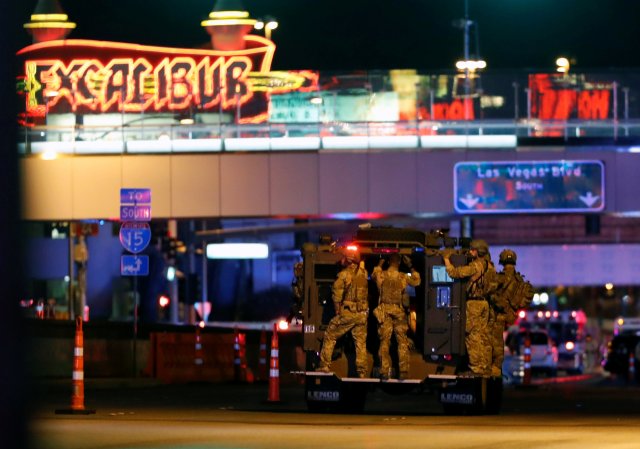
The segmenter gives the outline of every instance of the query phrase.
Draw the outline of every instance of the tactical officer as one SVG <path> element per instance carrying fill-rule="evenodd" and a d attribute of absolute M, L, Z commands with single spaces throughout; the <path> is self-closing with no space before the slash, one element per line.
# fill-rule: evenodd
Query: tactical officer
<path fill-rule="evenodd" d="M 358 252 L 353 250 L 346 250 L 343 262 L 346 266 L 338 275 L 333 285 L 332 296 L 336 314 L 329 323 L 324 335 L 318 371 L 329 372 L 334 348 L 338 338 L 350 331 L 355 342 L 356 356 L 356 369 L 359 377 L 363 378 L 368 377 L 368 368 L 366 347 L 368 308 L 368 274 L 360 260 Z"/>
<path fill-rule="evenodd" d="M 504 359 L 504 342 L 503 333 L 508 323 L 507 315 L 512 314 L 515 322 L 515 314 L 509 303 L 509 295 L 508 288 L 515 273 L 514 267 L 516 258 L 515 252 L 511 250 L 505 249 L 500 253 L 499 262 L 503 267 L 502 272 L 496 274 L 496 292 L 490 296 L 489 321 L 489 340 L 491 347 L 491 376 L 501 377 L 502 373 L 502 366 Z"/>
<path fill-rule="evenodd" d="M 376 282 L 380 296 L 378 306 L 374 311 L 378 324 L 378 330 L 380 342 L 379 355 L 381 364 L 380 371 L 380 378 L 389 379 L 391 362 L 389 350 L 392 332 L 395 336 L 398 348 L 399 370 L 399 379 L 408 379 L 409 369 L 409 347 L 407 334 L 408 326 L 409 297 L 406 293 L 406 285 L 418 286 L 421 281 L 419 273 L 413 268 L 409 257 L 403 256 L 403 262 L 411 271 L 411 276 L 399 271 L 401 257 L 394 253 L 389 260 L 389 266 L 387 270 L 382 270 L 384 259 L 373 269 L 372 279 Z"/>
<path fill-rule="evenodd" d="M 302 262 L 297 262 L 294 266 L 294 277 L 291 286 L 292 290 L 293 302 L 287 321 L 291 322 L 294 319 L 301 319 L 301 314 L 304 297 L 304 266 Z"/>
<path fill-rule="evenodd" d="M 473 240 L 470 245 L 469 254 L 471 260 L 467 265 L 455 267 L 451 264 L 450 253 L 445 253 L 443 256 L 447 272 L 453 279 L 469 278 L 466 289 L 467 296 L 466 307 L 466 334 L 465 339 L 466 347 L 469 358 L 469 367 L 472 373 L 485 376 L 490 374 L 491 355 L 490 351 L 488 322 L 489 318 L 489 305 L 487 295 L 489 289 L 487 283 L 488 273 L 492 268 L 492 264 L 486 258 L 489 252 L 487 243 L 483 240 Z"/>
<path fill-rule="evenodd" d="M 517 308 L 513 307 L 512 303 L 514 299 L 516 283 L 515 281 L 517 273 L 515 269 L 517 258 L 516 254 L 513 250 L 505 249 L 499 254 L 499 262 L 503 267 L 502 271 L 496 274 L 497 284 L 496 292 L 492 297 L 489 322 L 490 330 L 490 341 L 492 349 L 491 376 L 502 376 L 502 367 L 504 359 L 504 341 L 503 336 L 504 330 L 515 322 L 516 318 Z"/>

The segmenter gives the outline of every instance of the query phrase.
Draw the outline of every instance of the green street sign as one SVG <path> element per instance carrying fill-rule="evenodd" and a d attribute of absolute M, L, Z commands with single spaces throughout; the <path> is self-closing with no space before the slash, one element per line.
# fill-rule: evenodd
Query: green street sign
<path fill-rule="evenodd" d="M 518 213 L 552 213 L 594 212 L 603 211 L 605 203 L 604 165 L 602 161 L 583 161 L 562 160 L 558 161 L 507 161 L 463 162 L 457 163 L 454 168 L 454 207 L 456 212 L 464 214 Z"/>

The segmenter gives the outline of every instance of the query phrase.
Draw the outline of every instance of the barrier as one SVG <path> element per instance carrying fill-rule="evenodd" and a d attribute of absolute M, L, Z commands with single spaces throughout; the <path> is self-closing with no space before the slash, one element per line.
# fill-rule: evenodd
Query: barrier
<path fill-rule="evenodd" d="M 85 408 L 84 399 L 84 339 L 82 325 L 82 319 L 79 315 L 76 319 L 76 326 L 74 348 L 74 354 L 72 378 L 72 390 L 71 405 L 70 409 L 59 409 L 54 412 L 57 414 L 82 414 L 86 415 L 95 413 L 95 410 L 90 410 Z"/>
<path fill-rule="evenodd" d="M 267 354 L 266 350 L 267 346 L 266 341 L 266 331 L 263 327 L 260 337 L 259 354 L 258 379 L 258 380 L 262 381 L 266 381 L 268 376 L 267 361 Z"/>
<path fill-rule="evenodd" d="M 173 333 L 159 332 L 150 334 L 151 347 L 149 361 L 145 370 L 145 374 L 156 378 L 165 383 L 184 383 L 197 381 L 218 382 L 230 381 L 234 379 L 234 356 L 232 348 L 233 334 L 206 333 L 199 329 L 198 330 L 202 364 L 197 363 L 196 346 L 198 342 L 193 333 Z"/>
<path fill-rule="evenodd" d="M 280 402 L 279 385 L 279 358 L 278 337 L 277 324 L 274 323 L 273 333 L 271 343 L 271 351 L 270 366 L 269 379 L 268 402 Z"/>

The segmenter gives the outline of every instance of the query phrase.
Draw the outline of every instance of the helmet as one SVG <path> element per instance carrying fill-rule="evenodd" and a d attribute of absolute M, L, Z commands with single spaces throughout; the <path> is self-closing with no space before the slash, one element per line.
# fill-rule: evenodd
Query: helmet
<path fill-rule="evenodd" d="M 500 253 L 499 258 L 499 263 L 502 265 L 511 264 L 515 265 L 517 260 L 517 256 L 515 252 L 509 249 L 505 249 Z"/>
<path fill-rule="evenodd" d="M 480 239 L 476 239 L 471 241 L 470 248 L 478 251 L 478 255 L 481 256 L 486 256 L 489 252 L 488 246 L 486 242 L 486 241 Z"/>
<path fill-rule="evenodd" d="M 345 247 L 342 252 L 347 263 L 356 263 L 360 262 L 360 255 L 357 249 L 356 249 L 352 247 Z"/>
<path fill-rule="evenodd" d="M 389 264 L 392 265 L 397 264 L 398 266 L 401 262 L 401 258 L 399 254 L 395 253 L 394 253 L 390 255 L 389 260 Z"/>
<path fill-rule="evenodd" d="M 426 245 L 428 248 L 435 249 L 440 249 L 442 246 L 442 240 L 438 235 L 431 233 L 427 235 L 426 240 Z"/>

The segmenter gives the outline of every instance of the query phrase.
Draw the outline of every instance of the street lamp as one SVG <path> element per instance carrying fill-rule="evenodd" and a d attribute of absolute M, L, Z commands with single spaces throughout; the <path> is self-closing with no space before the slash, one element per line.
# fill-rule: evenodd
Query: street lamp
<path fill-rule="evenodd" d="M 565 57 L 560 57 L 556 59 L 556 68 L 557 72 L 566 74 L 569 72 L 570 66 L 570 61 Z"/>
<path fill-rule="evenodd" d="M 486 61 L 482 60 L 460 60 L 456 62 L 456 67 L 458 70 L 465 71 L 474 72 L 478 70 L 485 69 L 487 66 Z"/>
<path fill-rule="evenodd" d="M 455 27 L 463 30 L 463 60 L 457 62 L 455 67 L 459 70 L 464 72 L 464 95 L 465 99 L 464 114 L 464 119 L 469 120 L 469 112 L 467 102 L 471 95 L 470 77 L 478 70 L 486 68 L 486 61 L 479 59 L 479 33 L 477 21 L 470 20 L 469 15 L 469 0 L 464 0 L 464 18 L 455 20 L 451 23 Z M 473 25 L 475 33 L 475 59 L 471 59 L 470 48 L 470 32 Z"/>

